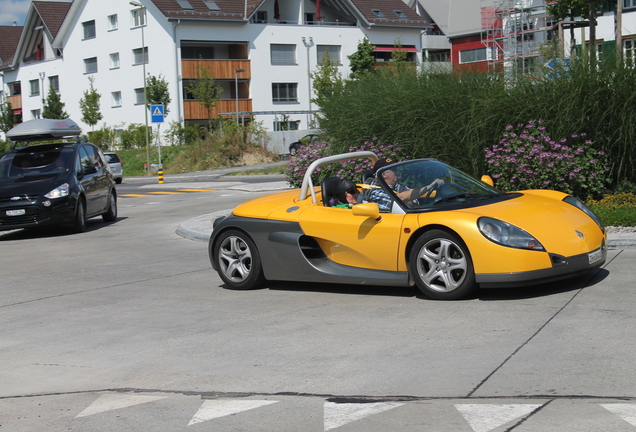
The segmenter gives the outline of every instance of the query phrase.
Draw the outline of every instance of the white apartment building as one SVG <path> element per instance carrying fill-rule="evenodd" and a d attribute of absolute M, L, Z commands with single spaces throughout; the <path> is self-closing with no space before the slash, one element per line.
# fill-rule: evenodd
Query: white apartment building
<path fill-rule="evenodd" d="M 432 26 L 400 0 L 107 0 L 75 0 L 69 3 L 33 0 L 12 59 L 0 58 L 0 71 L 3 75 L 3 91 L 22 121 L 40 117 L 50 85 L 59 93 L 69 116 L 89 132 L 90 127 L 82 122 L 79 101 L 90 87 L 90 79 L 101 96 L 100 108 L 103 118 L 96 128 L 107 126 L 122 129 L 131 123 L 144 124 L 146 112 L 144 108 L 144 74 L 163 78 L 168 82 L 171 100 L 163 127 L 172 122 L 205 124 L 219 114 L 231 118 L 237 114 L 241 120 L 252 115 L 268 130 L 276 130 L 284 114 L 293 128 L 306 129 L 313 126 L 312 83 L 309 72 L 315 71 L 323 54 L 327 52 L 345 78 L 351 70 L 347 56 L 356 51 L 358 44 L 366 35 L 375 48 L 377 62 L 389 61 L 396 44 L 400 44 L 415 65 L 421 66 L 422 33 Z M 219 102 L 210 115 L 186 88 L 197 78 L 200 68 L 206 68 L 223 90 Z"/>

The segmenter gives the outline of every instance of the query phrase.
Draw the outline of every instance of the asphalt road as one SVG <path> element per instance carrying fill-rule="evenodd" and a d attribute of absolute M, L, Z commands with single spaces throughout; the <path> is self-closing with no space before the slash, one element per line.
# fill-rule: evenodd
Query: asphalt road
<path fill-rule="evenodd" d="M 230 209 L 245 200 L 268 192 L 235 187 L 244 180 L 228 182 L 215 178 L 205 187 L 160 187 L 146 181 L 126 182 L 120 187 L 119 220 L 108 225 L 94 218 L 83 235 L 63 235 L 53 231 L 35 234 L 18 231 L 0 233 L 0 431 L 349 431 L 362 432 L 397 431 L 480 432 L 525 431 L 636 431 L 636 383 L 634 333 L 636 318 L 633 271 L 636 250 L 610 249 L 608 263 L 598 271 L 574 280 L 514 290 L 483 290 L 465 301 L 440 302 L 423 299 L 415 289 L 270 282 L 264 289 L 242 292 L 226 290 L 208 262 L 206 243 L 176 235 L 179 225 L 198 216 Z"/>

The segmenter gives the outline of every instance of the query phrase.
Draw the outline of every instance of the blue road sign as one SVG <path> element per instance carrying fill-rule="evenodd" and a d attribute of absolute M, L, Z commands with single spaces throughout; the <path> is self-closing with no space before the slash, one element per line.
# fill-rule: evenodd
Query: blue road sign
<path fill-rule="evenodd" d="M 163 123 L 164 121 L 164 106 L 162 105 L 151 105 L 150 108 L 151 115 L 152 119 L 152 123 Z"/>

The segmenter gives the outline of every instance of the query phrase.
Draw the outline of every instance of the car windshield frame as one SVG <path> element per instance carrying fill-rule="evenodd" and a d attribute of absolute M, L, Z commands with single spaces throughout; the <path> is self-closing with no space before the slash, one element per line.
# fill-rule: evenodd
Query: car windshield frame
<path fill-rule="evenodd" d="M 489 199 L 509 196 L 510 195 L 484 182 L 479 180 L 456 168 L 435 159 L 417 159 L 409 161 L 399 162 L 382 168 L 376 173 L 376 187 L 381 187 L 385 193 L 390 194 L 398 205 L 406 212 L 418 212 L 436 210 L 447 210 L 449 206 L 456 207 L 467 207 L 486 204 Z M 397 193 L 407 190 L 416 191 L 420 189 L 426 191 L 419 197 L 413 201 L 409 200 L 417 194 L 411 194 L 407 200 L 400 199 Z M 388 185 L 381 174 L 387 171 L 393 171 L 397 178 L 397 183 L 392 186 Z M 435 188 L 429 193 L 429 187 L 437 178 L 445 181 L 441 187 Z"/>

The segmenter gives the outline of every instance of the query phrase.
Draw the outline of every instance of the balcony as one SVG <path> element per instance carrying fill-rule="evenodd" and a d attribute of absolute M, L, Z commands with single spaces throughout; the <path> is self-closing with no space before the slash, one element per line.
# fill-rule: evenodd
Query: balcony
<path fill-rule="evenodd" d="M 184 101 L 184 120 L 197 120 L 215 118 L 221 113 L 236 112 L 236 100 L 220 100 L 208 115 L 207 109 L 197 101 Z M 239 99 L 239 112 L 247 112 L 252 111 L 252 103 L 251 99 L 245 99 L 243 100 Z"/>
<path fill-rule="evenodd" d="M 12 95 L 14 96 L 9 96 L 8 95 L 7 100 L 11 105 L 13 110 L 22 109 L 22 104 L 21 95 Z"/>
<path fill-rule="evenodd" d="M 240 73 L 240 78 L 245 79 L 251 78 L 250 60 L 182 60 L 182 79 L 196 79 L 197 77 L 199 68 L 203 68 L 207 70 L 212 78 L 217 79 L 234 79 L 236 70 L 242 69 L 245 71 Z"/>

